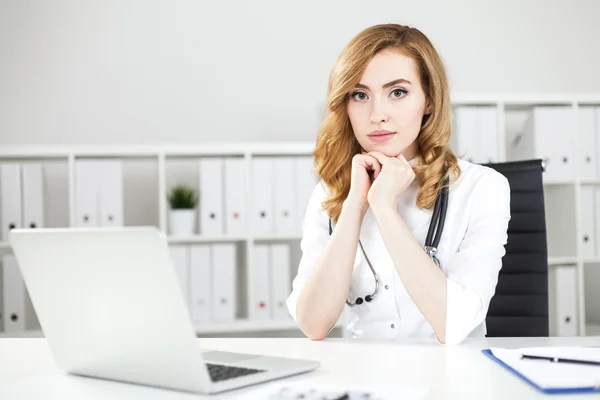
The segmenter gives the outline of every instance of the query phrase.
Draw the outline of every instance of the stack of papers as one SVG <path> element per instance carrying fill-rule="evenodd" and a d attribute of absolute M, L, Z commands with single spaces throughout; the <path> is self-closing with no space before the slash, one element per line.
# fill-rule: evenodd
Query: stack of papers
<path fill-rule="evenodd" d="M 600 366 L 569 363 L 554 362 L 543 360 L 521 359 L 523 354 L 548 357 L 600 362 L 600 348 L 592 347 L 533 347 L 529 348 L 512 349 L 494 348 L 489 349 L 494 358 L 514 373 L 540 389 L 544 391 L 563 391 L 600 390 Z M 489 356 L 491 354 L 484 352 Z"/>
<path fill-rule="evenodd" d="M 289 400 L 293 399 L 312 400 L 363 400 L 367 399 L 372 400 L 396 400 L 400 398 L 404 400 L 422 400 L 430 392 L 426 387 L 413 385 L 399 386 L 387 389 L 383 388 L 372 389 L 353 386 L 349 387 L 340 385 L 304 382 L 302 383 L 288 383 L 268 384 L 261 388 L 241 396 L 240 399 L 249 400 Z"/>

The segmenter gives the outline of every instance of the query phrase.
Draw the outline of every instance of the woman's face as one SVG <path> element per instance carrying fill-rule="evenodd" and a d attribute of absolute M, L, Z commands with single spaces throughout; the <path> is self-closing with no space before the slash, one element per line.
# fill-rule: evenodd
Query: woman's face
<path fill-rule="evenodd" d="M 413 59 L 396 51 L 387 50 L 375 55 L 368 65 L 358 84 L 351 92 L 347 105 L 347 110 L 354 134 L 362 148 L 366 151 L 377 151 L 389 157 L 395 157 L 402 153 L 408 161 L 415 157 L 418 149 L 416 139 L 420 131 L 422 121 L 424 114 L 428 113 L 425 95 L 422 89 L 416 64 Z"/>

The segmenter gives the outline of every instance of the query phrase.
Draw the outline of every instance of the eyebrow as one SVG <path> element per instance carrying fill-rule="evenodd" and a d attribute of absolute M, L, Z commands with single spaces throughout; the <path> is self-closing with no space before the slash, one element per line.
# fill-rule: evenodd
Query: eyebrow
<path fill-rule="evenodd" d="M 403 83 L 411 85 L 411 82 L 405 79 L 401 78 L 389 82 L 385 84 L 382 86 L 384 89 L 398 84 Z M 363 84 L 359 83 L 355 86 L 358 88 L 365 89 L 369 89 L 369 87 Z"/>

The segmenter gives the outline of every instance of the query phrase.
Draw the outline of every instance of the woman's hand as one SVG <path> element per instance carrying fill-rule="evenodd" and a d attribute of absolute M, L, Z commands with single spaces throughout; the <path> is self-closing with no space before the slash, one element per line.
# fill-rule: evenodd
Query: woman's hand
<path fill-rule="evenodd" d="M 397 200 L 413 181 L 415 177 L 413 169 L 404 156 L 400 154 L 396 157 L 388 157 L 381 153 L 377 152 L 369 152 L 368 155 L 377 160 L 381 167 L 376 180 L 372 183 L 367 196 L 368 203 L 371 208 L 384 207 L 392 206 L 395 210 Z"/>
<path fill-rule="evenodd" d="M 381 171 L 381 163 L 374 157 L 366 153 L 355 155 L 352 160 L 351 180 L 350 191 L 348 197 L 351 200 L 365 205 L 365 209 L 368 205 L 368 195 L 373 182 L 379 175 Z"/>

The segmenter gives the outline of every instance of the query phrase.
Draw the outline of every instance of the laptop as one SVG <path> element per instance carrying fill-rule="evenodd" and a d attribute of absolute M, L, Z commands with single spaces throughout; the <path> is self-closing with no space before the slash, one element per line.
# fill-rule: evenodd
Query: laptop
<path fill-rule="evenodd" d="M 215 351 L 200 348 L 201 342 L 196 336 L 170 255 L 165 235 L 155 227 L 125 227 L 121 228 L 74 228 L 14 229 L 10 231 L 9 239 L 42 329 L 58 367 L 71 374 L 204 394 L 217 393 L 275 379 L 311 371 L 319 367 L 320 363 L 316 361 Z"/>

